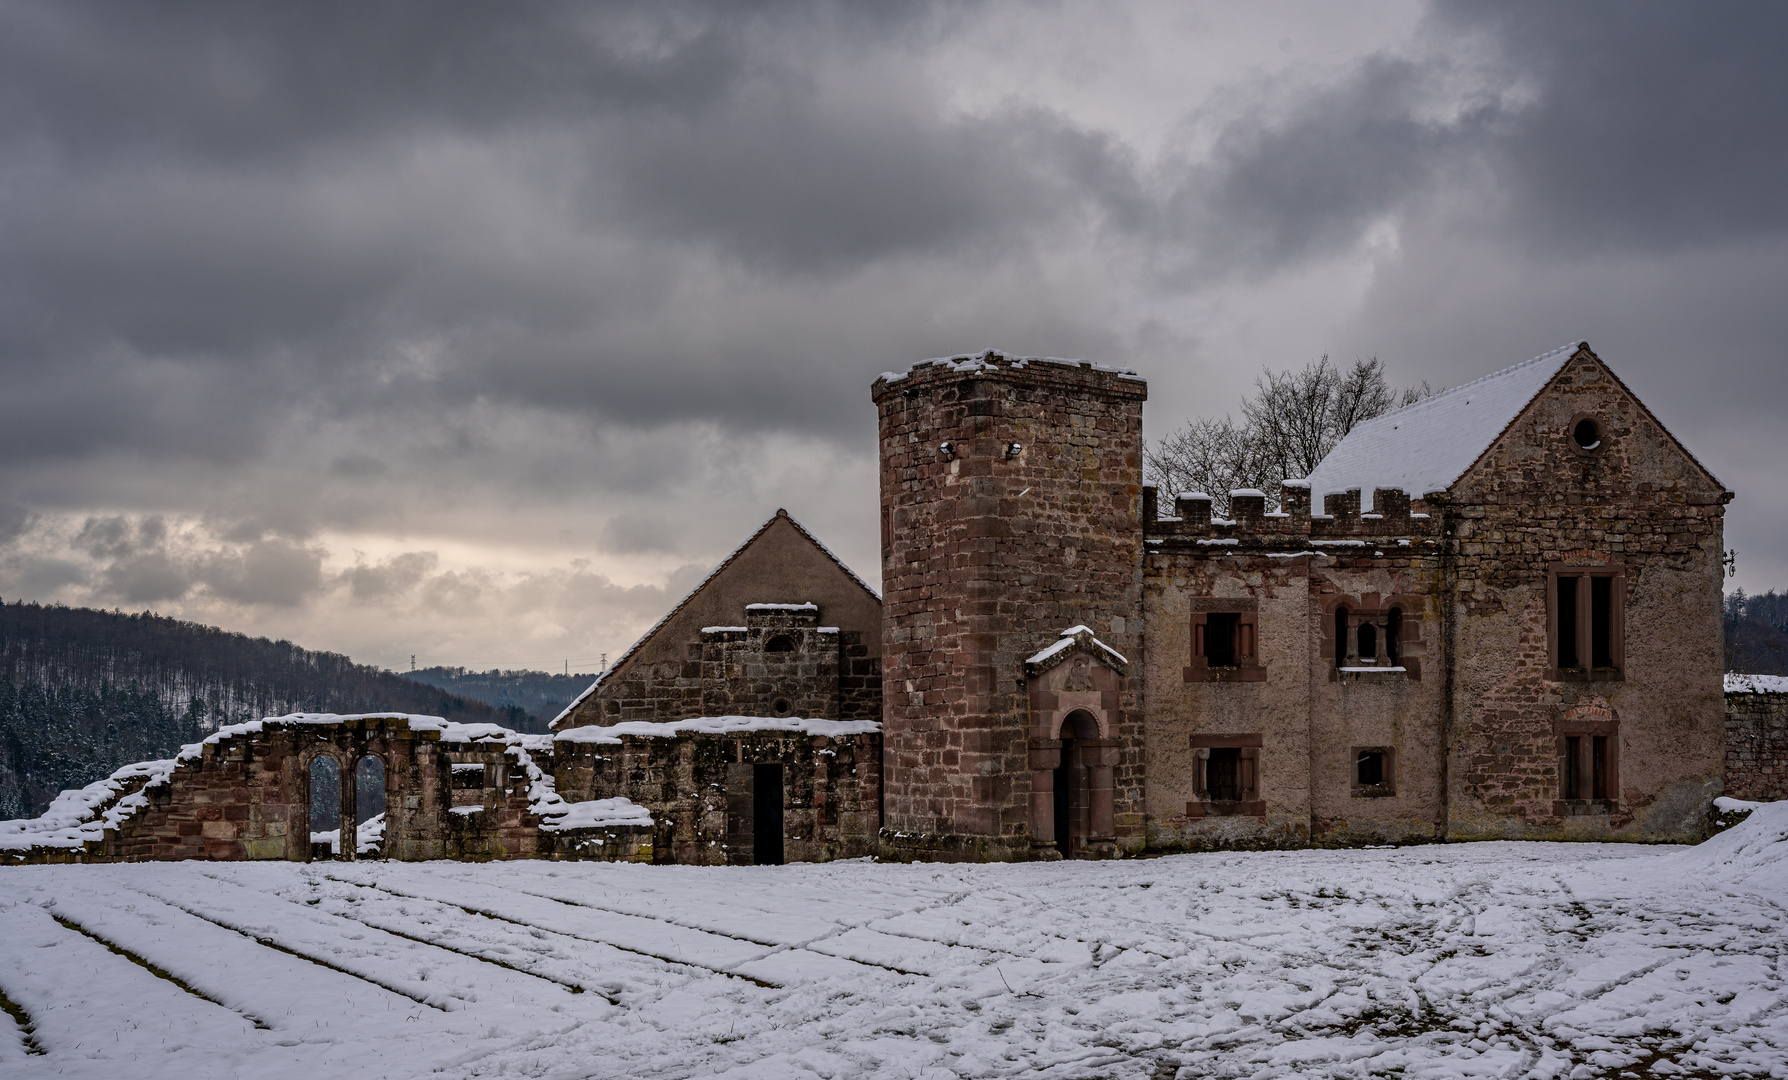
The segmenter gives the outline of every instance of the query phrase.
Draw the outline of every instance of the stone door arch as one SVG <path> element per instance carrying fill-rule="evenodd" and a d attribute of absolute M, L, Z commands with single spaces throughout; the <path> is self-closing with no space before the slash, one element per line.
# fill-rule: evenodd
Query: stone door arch
<path fill-rule="evenodd" d="M 1114 737 L 1123 677 L 1128 673 L 1124 658 L 1097 640 L 1084 626 L 1064 632 L 1056 644 L 1025 661 L 1026 686 L 1030 708 L 1031 834 L 1033 851 L 1041 857 L 1110 857 L 1116 854 L 1113 778 L 1120 742 Z"/>

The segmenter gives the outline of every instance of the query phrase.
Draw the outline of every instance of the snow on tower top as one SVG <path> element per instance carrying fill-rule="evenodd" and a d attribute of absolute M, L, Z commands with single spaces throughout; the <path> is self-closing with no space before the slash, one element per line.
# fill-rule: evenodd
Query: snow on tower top
<path fill-rule="evenodd" d="M 1358 425 L 1314 468 L 1308 479 L 1314 505 L 1320 507 L 1325 494 L 1360 488 L 1363 509 L 1369 509 L 1374 488 L 1399 488 L 1414 498 L 1450 488 L 1477 460 L 1586 342 L 1574 342 L 1474 381 L 1450 389 Z"/>

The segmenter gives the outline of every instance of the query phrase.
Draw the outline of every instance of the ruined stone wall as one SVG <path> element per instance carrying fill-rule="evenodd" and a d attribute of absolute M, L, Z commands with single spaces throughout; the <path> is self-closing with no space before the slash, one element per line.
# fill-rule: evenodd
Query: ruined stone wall
<path fill-rule="evenodd" d="M 668 722 L 702 716 L 794 716 L 839 720 L 879 720 L 881 716 L 880 662 L 860 631 L 818 626 L 818 614 L 781 611 L 737 612 L 734 622 L 722 627 L 706 627 L 687 645 L 684 661 L 635 661 L 603 682 L 582 713 L 564 727 L 637 721 Z M 794 644 L 790 651 L 767 651 L 766 646 L 779 637 Z"/>
<path fill-rule="evenodd" d="M 1703 833 L 1707 800 L 1719 790 L 1723 763 L 1722 638 L 1720 623 L 1723 492 L 1591 355 L 1572 360 L 1455 487 L 1442 506 L 1454 561 L 1448 616 L 1453 620 L 1449 830 L 1455 839 L 1522 838 L 1694 841 Z M 1623 568 L 1624 660 L 1618 678 L 1553 677 L 1548 632 L 1548 572 L 1560 565 L 1577 570 Z M 1619 797 L 1610 808 L 1566 805 L 1561 797 L 1561 736 L 1568 726 L 1591 724 L 1615 733 Z M 1570 437 L 1573 424 L 1588 415 L 1603 425 L 1601 445 L 1587 452 Z"/>
<path fill-rule="evenodd" d="M 1788 800 L 1788 694 L 1778 693 L 1726 693 L 1724 794 L 1737 799 L 1763 801 Z"/>
<path fill-rule="evenodd" d="M 1082 364 L 1014 360 L 991 354 L 960 362 L 930 362 L 873 385 L 879 416 L 884 587 L 882 661 L 887 772 L 883 852 L 897 858 L 1031 858 L 1029 733 L 1021 664 L 1068 627 L 1081 623 L 1123 654 L 1141 645 L 1140 557 L 1141 411 L 1147 388 L 1141 380 Z M 1135 679 L 1124 679 L 1113 784 L 1118 845 L 1137 850 L 1143 842 L 1143 766 Z"/>
<path fill-rule="evenodd" d="M 400 859 L 442 858 L 449 854 L 444 817 L 449 783 L 437 731 L 413 730 L 402 717 L 371 717 L 334 724 L 263 722 L 259 732 L 238 733 L 203 745 L 199 758 L 179 762 L 167 783 L 144 788 L 147 804 L 103 842 L 102 858 L 121 861 L 282 859 L 302 862 L 310 858 L 310 770 L 312 761 L 325 756 L 335 759 L 346 778 L 360 757 L 372 753 L 384 763 L 386 782 L 385 854 Z M 343 851 L 354 850 L 353 785 L 342 783 Z"/>
<path fill-rule="evenodd" d="M 555 744 L 554 775 L 561 797 L 571 801 L 624 797 L 649 809 L 655 821 L 652 842 L 655 862 L 706 865 L 749 865 L 754 861 L 752 766 L 759 764 L 783 766 L 785 861 L 824 861 L 873 855 L 880 821 L 882 746 L 881 735 L 868 734 L 830 738 L 789 731 L 757 731 L 726 734 L 691 733 L 670 737 L 617 734 L 612 742 L 563 737 Z M 564 849 L 573 845 L 562 839 L 552 841 Z"/>

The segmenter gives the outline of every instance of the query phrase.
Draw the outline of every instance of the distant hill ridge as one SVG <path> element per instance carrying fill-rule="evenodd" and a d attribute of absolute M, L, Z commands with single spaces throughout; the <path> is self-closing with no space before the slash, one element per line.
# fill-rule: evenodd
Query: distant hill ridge
<path fill-rule="evenodd" d="M 299 711 L 353 713 L 386 710 L 437 715 L 460 722 L 493 722 L 512 727 L 536 727 L 522 707 L 499 708 L 330 653 L 159 616 L 17 602 L 0 604 L 0 819 L 36 815 L 64 788 L 83 786 L 131 762 L 165 757 L 223 725 Z"/>
<path fill-rule="evenodd" d="M 551 721 L 596 679 L 596 673 L 562 674 L 544 671 L 498 669 L 475 671 L 462 667 L 436 666 L 404 673 L 410 679 L 501 708 L 514 706 L 525 710 L 538 727 L 517 729 L 547 731 L 545 724 Z"/>

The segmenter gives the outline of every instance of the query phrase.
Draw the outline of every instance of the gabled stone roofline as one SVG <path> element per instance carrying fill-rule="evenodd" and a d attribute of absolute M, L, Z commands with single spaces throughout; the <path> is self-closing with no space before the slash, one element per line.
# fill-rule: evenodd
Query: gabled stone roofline
<path fill-rule="evenodd" d="M 1055 668 L 1072 656 L 1080 654 L 1088 655 L 1121 675 L 1128 675 L 1129 663 L 1125 656 L 1098 639 L 1089 627 L 1082 624 L 1063 630 L 1055 642 L 1025 660 L 1023 668 L 1027 676 L 1034 677 Z"/>

